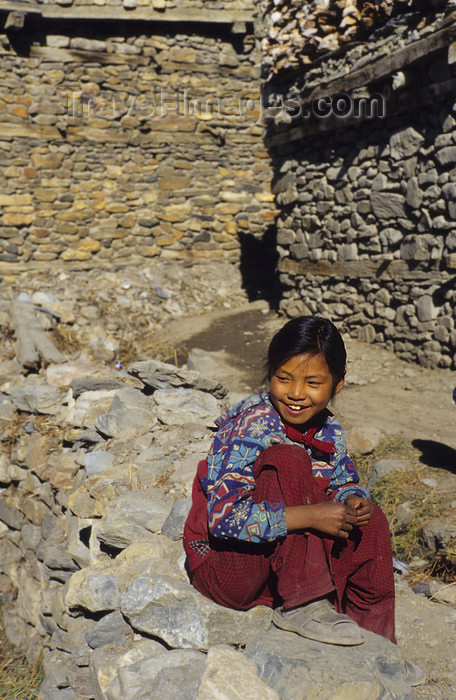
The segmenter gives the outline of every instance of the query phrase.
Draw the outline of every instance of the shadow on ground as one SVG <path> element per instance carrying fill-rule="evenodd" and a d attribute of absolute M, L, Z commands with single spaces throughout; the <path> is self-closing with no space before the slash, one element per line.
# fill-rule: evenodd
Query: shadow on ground
<path fill-rule="evenodd" d="M 456 474 L 456 450 L 442 443 L 429 440 L 414 439 L 412 442 L 413 447 L 419 449 L 422 453 L 419 461 L 428 466 L 442 468 Z"/>

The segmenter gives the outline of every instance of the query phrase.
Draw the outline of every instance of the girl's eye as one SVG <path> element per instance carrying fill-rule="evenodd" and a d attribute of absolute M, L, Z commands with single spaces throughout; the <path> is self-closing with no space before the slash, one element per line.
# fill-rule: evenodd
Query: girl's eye
<path fill-rule="evenodd" d="M 276 377 L 279 381 L 284 382 L 284 381 L 288 381 L 288 377 L 284 376 L 280 376 L 276 375 Z"/>
<path fill-rule="evenodd" d="M 317 387 L 320 386 L 320 382 L 309 382 L 309 386 L 313 387 Z"/>

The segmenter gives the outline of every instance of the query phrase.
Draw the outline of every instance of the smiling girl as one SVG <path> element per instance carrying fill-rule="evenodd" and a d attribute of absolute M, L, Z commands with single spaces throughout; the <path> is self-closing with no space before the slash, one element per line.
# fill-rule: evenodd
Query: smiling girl
<path fill-rule="evenodd" d="M 342 645 L 359 645 L 364 641 L 362 628 L 375 632 L 394 642 L 394 585 L 389 531 L 385 515 L 371 502 L 368 491 L 361 487 L 353 462 L 347 453 L 342 428 L 327 406 L 331 399 L 343 389 L 347 354 L 340 333 L 330 321 L 319 317 L 301 317 L 288 322 L 274 337 L 268 349 L 269 392 L 253 396 L 237 404 L 217 420 L 218 430 L 207 458 L 199 464 L 192 495 L 193 501 L 184 532 L 184 544 L 193 585 L 202 594 L 222 605 L 243 611 L 259 604 L 274 607 L 273 621 L 276 626 L 320 642 Z M 415 682 L 413 665 L 408 664 L 409 683 Z"/>

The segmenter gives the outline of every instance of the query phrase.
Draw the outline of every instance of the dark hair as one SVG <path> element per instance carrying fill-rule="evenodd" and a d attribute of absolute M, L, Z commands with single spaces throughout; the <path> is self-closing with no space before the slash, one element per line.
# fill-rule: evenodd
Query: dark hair
<path fill-rule="evenodd" d="M 274 336 L 268 348 L 267 366 L 269 380 L 279 367 L 292 357 L 302 354 L 308 354 L 312 356 L 322 353 L 333 379 L 333 392 L 337 384 L 344 378 L 346 369 L 346 352 L 344 343 L 339 332 L 333 323 L 327 319 L 316 316 L 302 316 L 291 320 L 282 327 Z"/>

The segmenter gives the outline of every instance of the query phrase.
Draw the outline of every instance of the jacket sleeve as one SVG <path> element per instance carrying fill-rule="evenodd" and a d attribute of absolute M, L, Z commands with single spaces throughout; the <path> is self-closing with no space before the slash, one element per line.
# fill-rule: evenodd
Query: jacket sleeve
<path fill-rule="evenodd" d="M 286 535 L 286 525 L 283 503 L 272 503 L 268 502 L 254 503 L 252 497 L 255 488 L 254 473 L 255 461 L 270 441 L 270 432 L 267 417 L 250 413 L 242 414 L 227 423 L 218 431 L 208 456 L 208 475 L 207 488 L 208 522 L 209 532 L 215 537 L 225 539 L 232 538 L 252 542 L 269 542 Z"/>
<path fill-rule="evenodd" d="M 354 494 L 364 497 L 370 498 L 370 494 L 366 489 L 359 485 L 359 477 L 354 464 L 347 451 L 344 434 L 340 425 L 336 419 L 332 418 L 329 425 L 329 431 L 331 434 L 331 440 L 335 446 L 336 450 L 334 457 L 334 464 L 333 473 L 328 488 L 328 493 L 332 499 L 343 503 L 349 495 Z"/>

